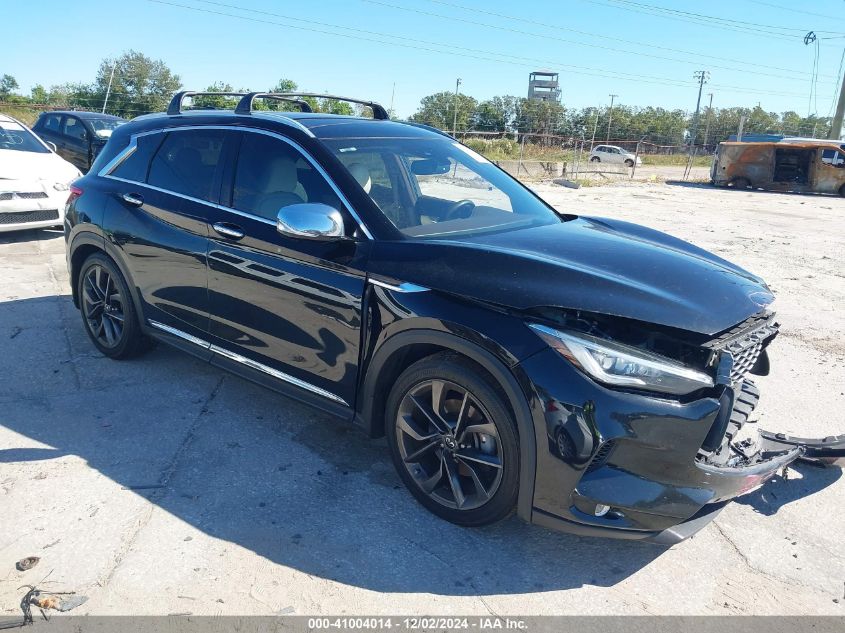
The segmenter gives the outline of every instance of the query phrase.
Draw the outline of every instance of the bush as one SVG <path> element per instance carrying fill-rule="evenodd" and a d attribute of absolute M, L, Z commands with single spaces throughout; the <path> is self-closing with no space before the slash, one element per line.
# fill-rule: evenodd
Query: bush
<path fill-rule="evenodd" d="M 472 138 L 461 140 L 466 145 L 475 151 L 490 159 L 505 159 L 517 157 L 519 153 L 519 145 L 514 140 L 505 138 L 492 139 Z"/>

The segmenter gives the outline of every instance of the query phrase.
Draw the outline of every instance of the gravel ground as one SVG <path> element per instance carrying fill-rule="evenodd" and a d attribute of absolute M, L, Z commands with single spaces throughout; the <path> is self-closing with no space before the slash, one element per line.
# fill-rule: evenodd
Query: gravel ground
<path fill-rule="evenodd" d="M 485 529 L 467 530 L 439 521 L 415 504 L 391 468 L 384 445 L 324 416 L 163 346 L 135 361 L 118 363 L 100 357 L 89 343 L 70 300 L 61 235 L 45 231 L 0 237 L 0 477 L 0 616 L 19 615 L 20 585 L 42 581 L 45 590 L 81 592 L 90 599 L 72 613 L 87 614 L 491 614 L 843 614 L 845 491 L 840 470 L 801 465 L 734 503 L 696 537 L 669 549 L 646 544 L 581 538 L 528 526 L 515 519 Z M 716 252 L 767 278 L 776 294 L 783 328 L 772 349 L 772 374 L 758 381 L 763 393 L 758 418 L 768 428 L 811 434 L 845 433 L 845 216 L 845 201 L 836 198 L 718 190 L 696 185 L 626 184 L 576 190 L 538 184 L 539 193 L 565 211 L 623 218 L 665 230 Z M 13 563 L 26 556 L 42 557 L 31 571 L 17 572 Z"/>

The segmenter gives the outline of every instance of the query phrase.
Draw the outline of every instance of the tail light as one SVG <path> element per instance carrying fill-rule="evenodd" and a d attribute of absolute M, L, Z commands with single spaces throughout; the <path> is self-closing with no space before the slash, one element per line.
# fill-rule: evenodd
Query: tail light
<path fill-rule="evenodd" d="M 84 190 L 75 184 L 71 184 L 69 188 L 69 196 L 66 203 L 66 206 L 72 204 L 77 198 L 81 197 L 84 192 Z"/>

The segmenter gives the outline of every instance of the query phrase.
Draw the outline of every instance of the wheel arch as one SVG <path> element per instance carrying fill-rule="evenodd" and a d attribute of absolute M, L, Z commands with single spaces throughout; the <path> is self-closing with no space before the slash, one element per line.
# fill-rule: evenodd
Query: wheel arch
<path fill-rule="evenodd" d="M 381 437 L 385 434 L 384 423 L 386 401 L 389 391 L 403 370 L 418 360 L 443 351 L 454 352 L 470 360 L 482 368 L 501 392 L 516 421 L 520 447 L 520 466 L 517 510 L 520 517 L 530 521 L 536 469 L 536 439 L 533 419 L 527 398 L 511 368 L 493 353 L 473 342 L 452 333 L 421 329 L 404 331 L 393 336 L 380 345 L 370 360 L 356 400 L 355 421 L 372 437 Z"/>
<path fill-rule="evenodd" d="M 123 276 L 129 289 L 142 330 L 146 329 L 137 288 L 127 267 L 117 249 L 101 236 L 91 232 L 80 232 L 72 240 L 68 257 L 70 281 L 73 303 L 79 309 L 78 285 L 79 277 L 83 263 L 92 255 L 100 252 L 114 262 Z"/>

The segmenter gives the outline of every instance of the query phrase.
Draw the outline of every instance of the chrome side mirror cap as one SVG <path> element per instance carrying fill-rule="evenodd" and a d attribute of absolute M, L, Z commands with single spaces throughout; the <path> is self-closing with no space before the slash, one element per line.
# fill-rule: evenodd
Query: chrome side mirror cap
<path fill-rule="evenodd" d="M 319 240 L 326 240 L 341 239 L 345 237 L 343 217 L 338 210 L 328 205 L 320 203 L 299 203 L 283 207 L 277 214 L 277 230 L 280 234 L 290 237 Z"/>

